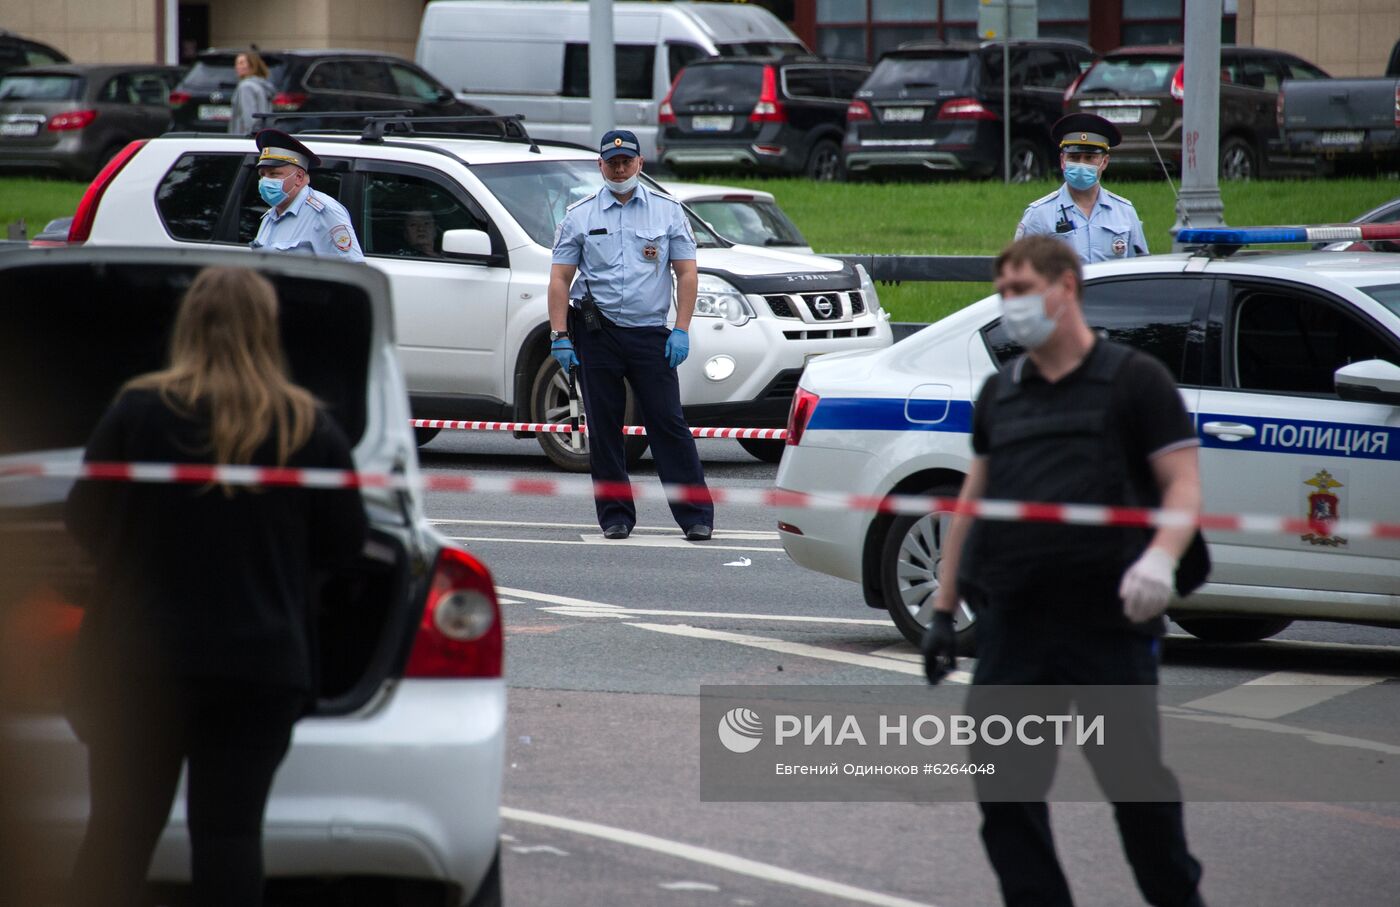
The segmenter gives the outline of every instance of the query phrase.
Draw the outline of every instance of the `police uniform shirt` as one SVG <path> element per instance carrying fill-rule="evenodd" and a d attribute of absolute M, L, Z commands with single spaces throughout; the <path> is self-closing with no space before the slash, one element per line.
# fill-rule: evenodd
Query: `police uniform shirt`
<path fill-rule="evenodd" d="M 1100 186 L 1091 216 L 1087 218 L 1074 202 L 1067 185 L 1063 184 L 1059 190 L 1029 204 L 1014 234 L 1016 239 L 1031 235 L 1048 235 L 1057 237 L 1071 245 L 1084 263 L 1119 260 L 1149 253 L 1140 220 L 1132 203 Z"/>
<path fill-rule="evenodd" d="M 263 216 L 257 233 L 251 244 L 252 248 L 280 251 L 309 250 L 316 255 L 348 261 L 363 262 L 364 256 L 354 232 L 347 210 L 331 196 L 313 189 L 305 185 L 284 212 L 279 214 L 276 208 L 270 208 Z"/>
<path fill-rule="evenodd" d="M 672 304 L 673 285 L 669 262 L 696 259 L 696 244 L 685 209 L 677 200 L 639 184 L 625 205 L 606 187 L 570 206 L 556 232 L 552 262 L 579 268 L 570 296 L 577 299 L 590 290 L 602 314 L 619 327 L 665 327 Z"/>

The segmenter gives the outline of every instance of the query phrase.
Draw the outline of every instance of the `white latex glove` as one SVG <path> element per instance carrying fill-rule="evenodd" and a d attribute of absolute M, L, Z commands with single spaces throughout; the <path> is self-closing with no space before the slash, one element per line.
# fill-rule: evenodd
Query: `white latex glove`
<path fill-rule="evenodd" d="M 1120 584 L 1119 593 L 1124 605 L 1124 613 L 1131 622 L 1138 623 L 1153 619 L 1165 611 L 1172 593 L 1176 564 L 1175 560 L 1164 550 L 1155 546 L 1148 548 L 1125 573 Z"/>

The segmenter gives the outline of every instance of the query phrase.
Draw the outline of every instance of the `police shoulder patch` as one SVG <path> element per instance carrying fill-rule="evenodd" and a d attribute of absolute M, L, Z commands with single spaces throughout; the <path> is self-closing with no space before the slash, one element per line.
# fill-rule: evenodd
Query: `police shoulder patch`
<path fill-rule="evenodd" d="M 349 226 L 345 224 L 338 224 L 330 228 L 328 235 L 336 249 L 341 252 L 348 252 L 352 249 L 354 242 Z"/>

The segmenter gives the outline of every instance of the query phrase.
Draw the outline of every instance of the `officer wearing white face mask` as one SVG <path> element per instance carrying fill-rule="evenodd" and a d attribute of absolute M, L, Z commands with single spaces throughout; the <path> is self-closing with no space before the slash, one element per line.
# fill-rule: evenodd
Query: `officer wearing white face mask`
<path fill-rule="evenodd" d="M 319 158 L 304 145 L 283 131 L 265 128 L 256 135 L 255 142 L 260 152 L 257 164 L 260 197 L 271 207 L 263 216 L 256 235 L 250 246 L 255 249 L 302 252 L 349 261 L 363 262 L 364 258 L 348 212 L 335 198 L 311 188 L 308 171 L 320 164 Z"/>
<path fill-rule="evenodd" d="M 1071 249 L 1054 238 L 1035 236 L 1016 241 L 996 260 L 996 287 L 1002 298 L 1002 329 L 1027 350 L 986 382 L 974 407 L 972 442 L 975 455 L 959 496 L 963 503 L 986 499 L 1154 507 L 1197 514 L 1201 498 L 1194 427 L 1167 368 L 1145 353 L 1098 337 L 1086 323 L 1081 306 L 1081 264 Z M 1001 685 L 1042 686 L 1038 693 L 1067 711 L 1099 685 L 1140 689 L 1157 684 L 1159 640 L 1165 631 L 1164 613 L 1173 595 L 1186 595 L 1204 581 L 1210 563 L 1194 526 L 1156 529 L 1063 526 L 1029 522 L 979 521 L 955 516 L 945 540 L 932 622 L 923 642 L 926 672 L 933 683 L 956 665 L 955 613 L 961 599 L 975 608 L 979 658 L 973 676 L 973 696 L 992 697 Z M 1162 762 L 1155 694 L 1149 689 L 1110 726 L 1116 749 L 1085 753 L 1107 797 L 1114 802 L 1120 836 L 1146 902 L 1165 907 L 1200 907 L 1200 865 L 1187 849 L 1179 785 Z M 1045 797 L 1054 774 L 1054 749 L 1043 747 L 1019 754 L 1027 761 L 1001 781 L 1008 754 L 972 753 L 969 760 L 1000 762 L 996 779 L 977 777 L 984 844 L 1008 906 L 1072 907 L 1070 889 L 1057 859 Z M 1034 779 L 1034 792 L 1006 798 L 996 791 L 1013 776 Z M 1165 794 L 1156 798 L 1133 794 L 1145 788 Z"/>
<path fill-rule="evenodd" d="M 1078 113 L 1062 117 L 1052 128 L 1052 136 L 1060 148 L 1060 161 L 1065 180 L 1060 189 L 1031 203 L 1025 211 L 1015 233 L 1015 239 L 1036 235 L 1054 236 L 1070 245 L 1084 263 L 1119 260 L 1149 253 L 1138 212 L 1130 201 L 1102 187 L 1101 179 L 1108 166 L 1110 148 L 1120 144 L 1121 135 L 1115 126 L 1097 115 Z"/>

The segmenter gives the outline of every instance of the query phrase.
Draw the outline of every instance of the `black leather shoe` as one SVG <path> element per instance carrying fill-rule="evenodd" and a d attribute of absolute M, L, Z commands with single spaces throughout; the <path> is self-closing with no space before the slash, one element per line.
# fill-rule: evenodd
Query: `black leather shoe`
<path fill-rule="evenodd" d="M 689 528 L 685 532 L 685 539 L 692 541 L 701 541 L 710 540 L 712 536 L 712 528 L 704 524 L 696 524 Z"/>
<path fill-rule="evenodd" d="M 630 534 L 631 528 L 623 524 L 614 524 L 605 528 L 603 534 L 606 539 L 614 539 L 612 540 L 626 539 Z"/>

